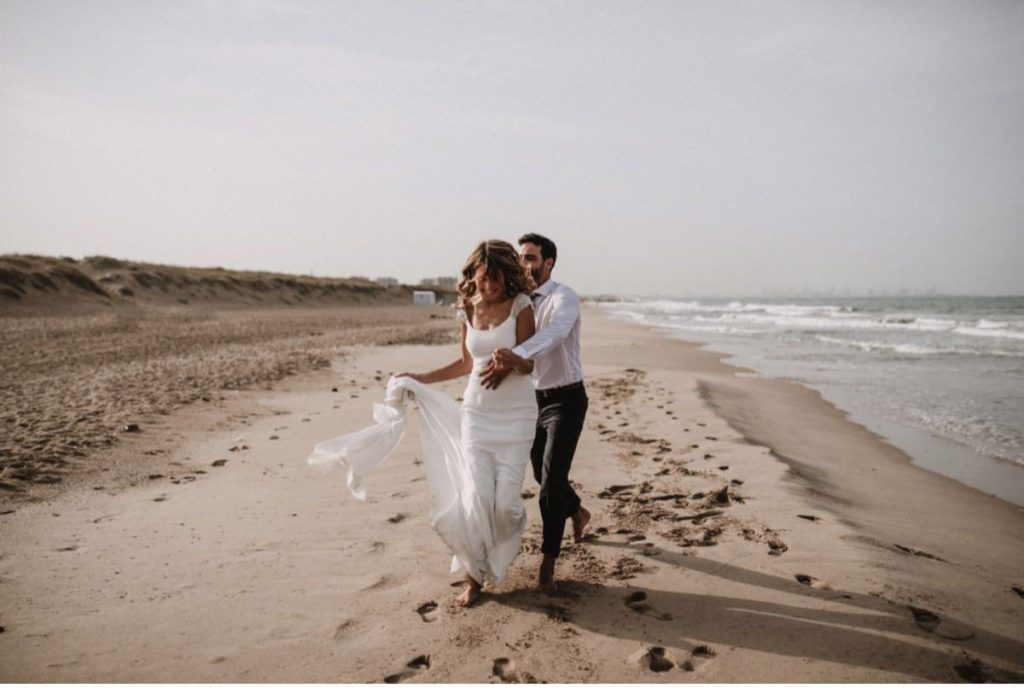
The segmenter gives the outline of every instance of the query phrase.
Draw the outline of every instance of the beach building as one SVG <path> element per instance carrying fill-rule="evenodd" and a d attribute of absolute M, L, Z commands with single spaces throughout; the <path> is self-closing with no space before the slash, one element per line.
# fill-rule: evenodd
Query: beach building
<path fill-rule="evenodd" d="M 434 291 L 422 291 L 418 290 L 413 292 L 413 299 L 415 304 L 420 305 L 434 305 L 436 302 L 436 296 Z"/>
<path fill-rule="evenodd" d="M 419 286 L 426 287 L 433 287 L 446 290 L 454 290 L 457 285 L 457 278 L 450 276 L 441 276 L 443 277 L 425 278 L 421 279 Z"/>

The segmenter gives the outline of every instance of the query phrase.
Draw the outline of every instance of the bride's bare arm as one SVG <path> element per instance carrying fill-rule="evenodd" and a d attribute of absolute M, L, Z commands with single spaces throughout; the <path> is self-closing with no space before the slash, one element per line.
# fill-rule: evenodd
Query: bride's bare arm
<path fill-rule="evenodd" d="M 461 357 L 441 368 L 425 373 L 419 374 L 406 372 L 398 373 L 396 377 L 408 376 L 417 381 L 426 384 L 430 384 L 460 377 L 471 372 L 473 363 L 472 358 L 466 346 L 467 325 L 463 321 L 461 331 Z"/>

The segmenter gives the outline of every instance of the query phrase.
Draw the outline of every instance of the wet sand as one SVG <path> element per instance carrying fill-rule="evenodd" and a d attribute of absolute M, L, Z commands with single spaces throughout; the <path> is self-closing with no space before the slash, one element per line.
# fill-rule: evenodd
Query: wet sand
<path fill-rule="evenodd" d="M 6 681 L 473 682 L 872 682 L 1021 680 L 1024 659 L 1024 511 L 910 464 L 906 457 L 801 386 L 738 376 L 715 355 L 587 309 L 583 348 L 591 406 L 572 476 L 594 516 L 583 544 L 567 543 L 560 561 L 561 594 L 552 598 L 532 591 L 540 539 L 535 483 L 527 477 L 529 523 L 522 553 L 507 581 L 468 610 L 455 607 L 445 547 L 430 529 L 416 422 L 394 456 L 368 481 L 369 501 L 352 499 L 340 473 L 311 470 L 304 461 L 315 442 L 367 426 L 388 373 L 428 368 L 453 358 L 454 345 L 381 344 L 364 333 L 319 350 L 330 364 L 225 393 L 215 402 L 194 402 L 160 415 L 113 446 L 82 458 L 102 466 L 131 463 L 130 480 L 111 483 L 101 469 L 63 486 L 33 484 L 0 515 L 0 678 Z M 292 356 L 316 340 L 296 334 Z M 455 398 L 464 382 L 443 385 Z M 242 359 L 267 349 L 256 342 Z"/>

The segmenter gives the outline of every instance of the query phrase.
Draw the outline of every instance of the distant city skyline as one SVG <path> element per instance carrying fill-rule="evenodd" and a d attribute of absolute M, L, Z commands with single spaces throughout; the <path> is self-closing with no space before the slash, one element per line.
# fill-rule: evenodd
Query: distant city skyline
<path fill-rule="evenodd" d="M 1024 294 L 1024 0 L 899 0 L 887 2 L 710 0 L 696 2 L 353 2 L 200 0 L 166 3 L 0 0 L 0 253 L 114 257 L 158 263 L 335 276 L 393 276 L 410 285 L 427 276 L 456 275 L 476 242 L 537 231 L 554 239 L 561 250 L 554 276 L 586 294 L 731 296 L 844 293 Z"/>

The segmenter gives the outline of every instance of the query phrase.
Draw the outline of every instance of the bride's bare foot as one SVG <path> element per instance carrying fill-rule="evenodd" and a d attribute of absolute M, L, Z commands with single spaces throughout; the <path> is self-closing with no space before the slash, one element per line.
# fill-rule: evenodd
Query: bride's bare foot
<path fill-rule="evenodd" d="M 456 599 L 456 605 L 463 607 L 470 607 L 477 601 L 481 594 L 481 585 L 471 577 L 466 577 L 466 586 L 463 591 Z"/>
<path fill-rule="evenodd" d="M 582 542 L 585 528 L 591 519 L 591 513 L 581 505 L 577 512 L 571 516 L 573 527 L 574 542 L 578 543 Z"/>
<path fill-rule="evenodd" d="M 555 556 L 544 554 L 542 560 L 538 576 L 538 591 L 550 595 L 556 594 L 558 588 L 554 578 L 554 573 L 556 558 Z"/>

